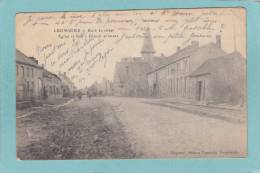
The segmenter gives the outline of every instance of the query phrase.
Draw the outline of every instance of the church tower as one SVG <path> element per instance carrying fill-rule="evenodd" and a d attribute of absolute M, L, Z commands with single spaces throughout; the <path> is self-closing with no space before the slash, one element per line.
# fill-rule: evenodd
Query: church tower
<path fill-rule="evenodd" d="M 149 27 L 146 32 L 144 34 L 143 46 L 141 52 L 142 57 L 146 60 L 149 60 L 151 56 L 152 57 L 153 57 L 155 53 L 154 47 L 153 44 L 152 38 Z"/>

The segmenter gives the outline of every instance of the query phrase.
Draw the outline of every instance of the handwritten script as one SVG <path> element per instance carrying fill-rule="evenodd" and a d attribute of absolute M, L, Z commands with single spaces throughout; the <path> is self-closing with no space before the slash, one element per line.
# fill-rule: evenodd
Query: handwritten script
<path fill-rule="evenodd" d="M 217 34 L 225 31 L 227 24 L 222 20 L 225 16 L 229 17 L 233 14 L 227 10 L 208 9 L 200 10 L 174 10 L 168 9 L 166 10 L 140 10 L 128 11 L 84 12 L 45 13 L 34 13 L 18 14 L 19 23 L 18 27 L 19 31 L 27 32 L 30 34 L 41 33 L 39 38 L 32 38 L 32 49 L 39 60 L 47 68 L 55 72 L 65 72 L 72 81 L 80 88 L 82 88 L 98 77 L 100 78 L 104 77 L 111 78 L 113 71 L 111 73 L 111 67 L 123 57 L 134 56 L 141 51 L 142 42 L 146 36 L 143 34 L 150 29 L 152 39 L 158 50 L 171 54 L 175 51 L 170 45 L 186 47 L 192 40 L 210 39 Z M 17 36 L 21 40 L 29 38 L 23 38 L 23 34 Z M 168 46 L 169 50 L 165 50 Z"/>

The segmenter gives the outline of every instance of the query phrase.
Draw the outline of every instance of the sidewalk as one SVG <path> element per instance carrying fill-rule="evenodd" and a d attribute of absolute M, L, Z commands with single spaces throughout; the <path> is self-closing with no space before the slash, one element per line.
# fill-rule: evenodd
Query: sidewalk
<path fill-rule="evenodd" d="M 221 104 L 217 105 L 201 103 L 196 102 L 192 100 L 189 100 L 181 98 L 153 98 L 155 99 L 151 99 L 145 103 L 161 106 L 177 109 L 181 110 L 182 111 L 201 116 L 218 119 L 234 123 L 242 123 L 246 122 L 246 110 L 244 107 Z"/>
<path fill-rule="evenodd" d="M 241 110 L 245 109 L 245 107 L 238 105 L 219 104 L 215 104 L 209 103 L 207 104 L 202 102 L 198 102 L 196 101 L 183 98 L 156 98 L 158 99 L 154 99 L 154 100 L 170 103 L 178 103 L 191 105 L 204 106 L 210 107 L 213 108 L 227 109 L 232 110 Z"/>

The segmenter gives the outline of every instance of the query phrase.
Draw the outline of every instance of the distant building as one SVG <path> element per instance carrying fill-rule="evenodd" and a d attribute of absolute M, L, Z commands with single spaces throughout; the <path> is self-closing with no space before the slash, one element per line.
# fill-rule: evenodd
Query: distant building
<path fill-rule="evenodd" d="M 99 83 L 98 84 L 98 92 L 99 94 L 104 96 L 108 96 L 113 94 L 113 85 L 111 81 L 104 78 L 103 78 L 101 82 Z"/>
<path fill-rule="evenodd" d="M 98 84 L 99 83 L 95 82 L 88 88 L 87 93 L 87 94 L 93 96 L 97 96 L 98 94 Z"/>
<path fill-rule="evenodd" d="M 124 58 L 119 62 L 116 64 L 115 69 L 113 84 L 113 90 L 114 95 L 121 96 L 147 96 L 148 94 L 148 87 L 147 72 L 149 72 L 153 67 L 158 66 L 161 62 L 162 57 L 157 57 L 153 54 L 155 54 L 154 45 L 153 47 L 152 37 L 150 33 L 150 32 L 149 28 L 144 35 L 144 39 L 143 46 L 141 52 L 142 57 L 134 57 Z"/>
<path fill-rule="evenodd" d="M 113 95 L 113 83 L 111 81 L 104 78 L 103 78 L 101 82 L 98 82 L 96 81 L 88 88 L 83 89 L 86 91 L 84 91 L 87 95 L 98 96 L 108 96 Z"/>
<path fill-rule="evenodd" d="M 76 88 L 74 84 L 68 77 L 65 72 L 63 73 L 59 73 L 58 75 L 62 82 L 62 89 L 63 97 L 69 97 L 73 96 L 73 94 L 76 90 Z"/>
<path fill-rule="evenodd" d="M 44 83 L 43 90 L 43 94 L 45 99 L 61 98 L 63 96 L 62 89 L 62 82 L 60 78 L 57 75 L 50 72 L 46 70 L 44 70 L 43 73 L 43 85 Z"/>
<path fill-rule="evenodd" d="M 37 99 L 41 99 L 43 95 L 43 67 L 39 65 L 37 60 L 36 59 L 32 57 L 28 57 L 20 51 L 16 49 L 16 98 L 18 101 Z"/>

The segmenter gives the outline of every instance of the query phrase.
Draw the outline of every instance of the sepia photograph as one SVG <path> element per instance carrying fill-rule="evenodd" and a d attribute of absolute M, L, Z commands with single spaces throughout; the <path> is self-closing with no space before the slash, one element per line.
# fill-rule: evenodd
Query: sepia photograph
<path fill-rule="evenodd" d="M 246 8 L 198 8 L 196 9 L 163 9 L 108 11 L 17 13 L 15 25 L 16 59 L 16 152 L 18 160 L 82 160 L 105 159 L 163 159 L 186 158 L 247 158 L 247 91 Z"/>

